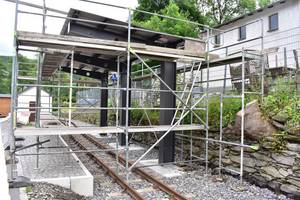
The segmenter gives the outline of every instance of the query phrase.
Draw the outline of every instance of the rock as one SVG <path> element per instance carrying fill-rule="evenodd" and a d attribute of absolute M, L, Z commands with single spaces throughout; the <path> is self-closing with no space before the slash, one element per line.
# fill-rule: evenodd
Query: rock
<path fill-rule="evenodd" d="M 295 152 L 296 151 L 283 150 L 280 152 L 284 155 L 294 157 L 299 157 L 299 153 Z"/>
<path fill-rule="evenodd" d="M 256 100 L 247 104 L 245 108 L 245 137 L 251 139 L 257 140 L 268 136 L 272 136 L 276 131 L 275 127 L 269 122 L 265 119 L 263 117 L 258 104 L 257 100 Z M 234 127 L 234 133 L 240 134 L 241 120 L 241 111 L 239 111 L 236 116 L 236 121 Z"/>
<path fill-rule="evenodd" d="M 291 178 L 287 180 L 287 182 L 300 188 L 300 180 L 296 180 L 292 178 Z"/>
<path fill-rule="evenodd" d="M 300 188 L 296 186 L 289 184 L 284 184 L 280 186 L 281 191 L 282 191 L 286 193 L 291 194 L 295 196 L 300 196 Z"/>
<path fill-rule="evenodd" d="M 255 168 L 244 166 L 244 171 L 248 173 L 253 173 L 258 171 L 255 169 Z"/>
<path fill-rule="evenodd" d="M 249 177 L 251 179 L 250 181 L 256 184 L 261 187 L 265 187 L 267 186 L 267 182 L 266 179 L 259 174 L 254 174 Z"/>
<path fill-rule="evenodd" d="M 280 190 L 281 183 L 277 181 L 270 181 L 269 183 L 268 181 L 268 186 L 274 190 L 278 193 Z"/>
<path fill-rule="evenodd" d="M 255 163 L 254 160 L 248 157 L 244 157 L 243 161 L 245 166 L 251 167 L 255 167 Z M 240 156 L 230 156 L 230 158 L 233 162 L 238 163 L 240 163 Z"/>
<path fill-rule="evenodd" d="M 256 160 L 258 159 L 254 160 L 255 165 L 258 167 L 266 166 L 268 163 L 268 162 L 260 160 Z"/>
<path fill-rule="evenodd" d="M 273 177 L 278 178 L 284 178 L 284 176 L 280 173 L 279 172 L 275 167 L 271 166 L 268 166 L 260 168 L 267 174 Z"/>
<path fill-rule="evenodd" d="M 272 159 L 270 157 L 260 153 L 256 152 L 257 153 L 253 153 L 252 156 L 253 156 L 257 159 L 262 161 L 266 161 L 267 162 L 272 161 Z"/>
<path fill-rule="evenodd" d="M 267 174 L 260 172 L 260 175 L 268 182 L 274 179 L 273 177 Z"/>
<path fill-rule="evenodd" d="M 232 164 L 232 161 L 230 159 L 226 158 L 222 158 L 222 163 L 228 165 Z"/>
<path fill-rule="evenodd" d="M 300 143 L 300 137 L 299 136 L 291 135 L 286 135 L 285 138 L 286 140 L 292 143 Z"/>
<path fill-rule="evenodd" d="M 286 130 L 286 127 L 282 124 L 278 122 L 273 120 L 272 123 L 277 129 L 282 130 Z"/>
<path fill-rule="evenodd" d="M 242 147 L 236 146 L 235 146 L 231 148 L 233 151 L 238 152 L 238 154 L 240 154 L 241 148 Z M 247 152 L 252 153 L 256 151 L 257 150 L 254 150 L 250 148 L 244 148 L 244 152 Z"/>
<path fill-rule="evenodd" d="M 291 169 L 288 169 L 286 170 L 282 168 L 280 168 L 279 171 L 279 173 L 285 177 L 286 177 L 292 174 L 293 173 Z"/>
<path fill-rule="evenodd" d="M 294 127 L 289 128 L 287 131 L 289 134 L 295 135 L 299 136 L 300 134 L 300 124 Z"/>
<path fill-rule="evenodd" d="M 276 115 L 272 117 L 272 119 L 280 123 L 286 123 L 289 117 L 285 112 L 281 111 L 280 112 L 276 114 Z"/>
<path fill-rule="evenodd" d="M 272 154 L 272 158 L 277 162 L 281 164 L 287 165 L 289 166 L 293 166 L 295 162 L 295 158 L 293 157 L 285 156 L 278 154 Z"/>
<path fill-rule="evenodd" d="M 292 143 L 287 143 L 286 147 L 287 147 L 288 150 L 296 152 L 300 152 L 300 144 Z"/>

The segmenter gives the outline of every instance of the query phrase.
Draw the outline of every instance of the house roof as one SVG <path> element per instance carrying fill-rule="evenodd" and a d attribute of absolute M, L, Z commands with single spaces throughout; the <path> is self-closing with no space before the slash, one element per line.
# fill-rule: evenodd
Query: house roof
<path fill-rule="evenodd" d="M 11 96 L 11 94 L 0 94 L 0 98 L 10 98 Z"/>
<path fill-rule="evenodd" d="M 249 16 L 251 16 L 257 13 L 260 13 L 264 11 L 265 10 L 270 9 L 276 6 L 278 6 L 287 2 L 287 0 L 281 0 L 277 1 L 266 6 L 262 8 L 257 9 L 254 11 L 247 13 L 243 15 L 241 15 L 230 20 L 218 25 L 213 28 L 217 28 L 216 29 L 223 27 L 222 26 L 228 25 L 235 22 L 245 18 Z M 300 1 L 298 0 L 294 0 L 295 1 Z M 290 0 L 290 1 L 294 1 L 292 0 Z"/>
<path fill-rule="evenodd" d="M 29 91 L 30 90 L 37 88 L 35 87 L 31 86 L 33 87 L 28 87 L 26 88 L 21 92 L 18 94 L 20 95 L 24 93 Z M 41 92 L 43 92 L 49 95 L 49 93 L 42 89 L 41 88 Z"/>

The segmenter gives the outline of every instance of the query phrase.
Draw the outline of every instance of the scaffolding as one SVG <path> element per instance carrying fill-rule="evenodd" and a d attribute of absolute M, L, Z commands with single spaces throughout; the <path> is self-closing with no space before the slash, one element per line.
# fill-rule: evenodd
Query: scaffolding
<path fill-rule="evenodd" d="M 94 4 L 126 10 L 128 14 L 128 21 L 125 25 L 58 15 L 64 12 L 47 7 L 44 0 L 42 7 L 34 4 L 26 5 L 36 8 L 42 9 L 42 13 L 25 11 L 18 8 L 22 2 L 16 1 L 15 35 L 14 42 L 16 53 L 13 58 L 12 91 L 12 107 L 13 119 L 11 123 L 12 131 L 11 135 L 13 139 L 11 151 L 13 157 L 22 155 L 16 153 L 15 140 L 16 136 L 32 135 L 37 137 L 37 160 L 36 167 L 39 167 L 38 163 L 39 149 L 41 142 L 38 137 L 42 135 L 96 134 L 102 133 L 114 135 L 116 144 L 120 143 L 118 135 L 125 135 L 125 147 L 119 149 L 118 144 L 116 151 L 125 150 L 126 170 L 126 178 L 135 167 L 148 167 L 139 163 L 143 158 L 175 130 L 178 138 L 187 139 L 190 143 L 190 159 L 181 161 L 190 163 L 204 160 L 206 172 L 208 171 L 209 158 L 209 142 L 219 143 L 219 171 L 223 170 L 222 161 L 222 151 L 224 145 L 232 145 L 241 147 L 240 156 L 240 171 L 235 172 L 240 176 L 241 182 L 243 175 L 243 156 L 244 148 L 252 148 L 244 143 L 244 127 L 245 97 L 245 85 L 247 77 L 245 71 L 247 62 L 251 60 L 259 60 L 261 72 L 259 76 L 261 81 L 261 90 L 258 95 L 264 96 L 264 67 L 263 45 L 261 51 L 250 51 L 246 49 L 242 49 L 234 55 L 227 55 L 223 58 L 218 58 L 210 48 L 216 34 L 223 32 L 198 23 L 135 9 L 86 0 L 81 1 L 90 4 Z M 119 78 L 109 86 L 104 84 L 93 86 L 85 86 L 89 83 L 75 85 L 74 75 L 80 75 L 80 69 L 76 65 L 74 57 L 77 52 L 113 55 L 117 66 L 114 72 L 117 77 L 121 77 L 121 64 L 126 66 L 126 84 L 121 85 Z M 61 19 L 115 27 L 127 31 L 127 41 L 117 41 L 73 36 L 46 34 L 46 18 Z M 190 24 L 202 30 L 203 39 L 184 37 L 145 29 L 134 26 L 132 22 L 133 12 L 137 12 Z M 241 90 L 239 94 L 231 95 L 225 94 L 227 75 L 227 66 L 224 73 L 224 83 L 222 92 L 211 91 L 210 82 L 210 68 L 223 65 L 228 66 L 233 63 L 241 63 Z M 224 98 L 241 98 L 241 127 L 240 144 L 223 140 L 223 119 L 222 115 L 223 107 Z M 206 50 L 196 51 L 156 46 L 132 42 L 132 34 L 138 31 L 161 35 L 165 37 L 171 37 L 203 44 Z M 74 90 L 95 89 L 114 93 L 114 107 L 88 104 L 87 106 L 74 106 Z M 175 107 L 144 107 L 145 98 L 142 94 L 142 107 L 130 107 L 130 93 L 134 91 L 142 93 L 151 92 L 172 94 L 175 99 Z M 186 63 L 181 67 L 177 67 L 175 71 L 179 74 L 183 74 L 183 85 L 181 90 L 172 87 L 162 79 L 160 72 L 145 62 L 148 58 L 171 62 Z M 83 110 L 87 112 L 109 111 L 115 113 L 115 122 L 114 126 L 92 127 L 73 127 L 74 115 L 80 115 Z M 57 119 L 64 119 L 69 127 L 51 127 L 41 121 L 42 110 L 40 99 L 41 88 L 51 89 L 53 95 L 57 95 L 57 106 L 51 106 L 52 111 L 57 109 L 57 113 L 53 112 Z M 148 119 L 147 110 L 158 111 L 174 111 L 170 125 L 153 125 L 149 119 L 149 126 L 131 126 L 129 112 L 133 110 L 142 110 Z M 156 142 L 149 147 L 146 152 L 142 155 L 129 167 L 129 142 L 131 133 L 135 134 L 144 133 L 155 134 Z M 30 79 L 18 76 L 19 69 L 18 56 L 18 51 L 32 51 L 39 52 L 36 77 Z M 131 60 L 136 60 L 142 65 L 141 76 L 136 80 L 143 80 L 147 78 L 158 80 L 165 89 L 131 88 Z M 220 135 L 218 141 L 209 137 L 209 100 L 214 96 L 218 96 L 220 100 Z M 42 33 L 18 31 L 18 14 L 24 14 L 42 17 Z M 17 107 L 18 89 L 21 87 L 37 87 L 36 106 L 32 107 Z M 17 112 L 21 109 L 36 109 L 35 128 L 16 128 Z M 47 60 L 46 54 L 62 58 L 63 62 L 53 69 L 49 66 L 47 71 L 44 64 Z M 204 156 L 194 155 L 193 150 L 194 140 L 200 140 L 205 142 Z M 61 80 L 61 72 L 65 69 L 61 64 L 69 59 L 69 83 L 65 86 Z M 68 102 L 63 102 L 60 98 L 63 90 L 68 90 Z M 43 75 L 51 74 L 51 78 L 47 80 L 50 84 L 43 84 Z M 120 105 L 120 97 L 125 93 L 125 105 Z M 120 117 L 121 112 L 125 112 L 125 124 Z M 189 115 L 191 119 L 188 124 L 183 122 Z M 62 111 L 67 111 L 67 116 L 62 116 Z M 24 46 L 38 48 L 36 49 L 22 48 Z M 47 11 L 56 12 L 57 15 L 47 13 Z M 150 74 L 144 74 L 144 70 L 148 70 Z M 200 131 L 205 136 L 197 136 Z M 18 83 L 23 80 L 32 82 Z M 191 80 L 186 80 L 187 73 Z M 156 135 L 159 132 L 164 132 L 160 136 Z M 263 40 L 263 30 L 262 36 L 257 39 Z M 181 134 L 188 131 L 189 135 Z M 88 74 L 96 73 L 92 71 Z"/>

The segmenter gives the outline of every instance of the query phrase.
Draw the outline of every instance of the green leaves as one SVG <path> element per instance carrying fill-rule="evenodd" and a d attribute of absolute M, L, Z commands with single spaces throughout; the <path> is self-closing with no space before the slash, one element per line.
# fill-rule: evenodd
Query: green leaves
<path fill-rule="evenodd" d="M 273 117 L 279 113 L 283 113 L 288 116 L 287 120 L 286 125 L 288 129 L 293 128 L 298 125 L 300 124 L 300 95 L 298 90 L 297 92 L 295 85 L 295 81 L 290 80 L 286 80 L 283 78 L 278 78 L 275 83 L 275 84 L 271 89 L 271 91 L 268 96 L 264 98 L 264 100 L 261 106 L 263 114 L 268 117 Z"/>
<path fill-rule="evenodd" d="M 168 33 L 176 35 L 193 37 L 197 37 L 199 32 L 199 27 L 198 29 L 196 25 L 193 25 L 189 23 L 181 21 L 169 19 L 156 16 L 151 16 L 148 20 L 144 21 L 134 21 L 134 24 L 141 27 L 156 31 Z M 189 14 L 187 13 L 181 12 L 178 5 L 172 1 L 170 1 L 170 3 L 163 9 L 159 12 L 163 15 L 172 17 L 183 20 L 188 20 Z"/>

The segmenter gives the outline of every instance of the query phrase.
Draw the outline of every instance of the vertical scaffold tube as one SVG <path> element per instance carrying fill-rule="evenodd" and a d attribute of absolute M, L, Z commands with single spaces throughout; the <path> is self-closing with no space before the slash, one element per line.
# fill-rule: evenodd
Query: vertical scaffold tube
<path fill-rule="evenodd" d="M 205 144 L 205 169 L 207 175 L 208 169 L 208 142 L 209 128 L 208 123 L 209 125 L 208 117 L 209 119 L 209 63 L 210 65 L 209 61 L 210 57 L 209 54 L 209 49 L 210 33 L 210 29 L 207 29 L 207 38 L 206 42 L 207 54 L 206 58 L 207 66 L 207 74 L 206 81 L 207 79 L 206 86 L 206 124 L 205 126 L 206 130 L 205 139 L 206 137 Z"/>
<path fill-rule="evenodd" d="M 72 50 L 71 57 L 70 75 L 69 91 L 69 111 L 68 115 L 69 113 L 68 120 L 68 126 L 71 127 L 72 123 L 72 101 L 73 85 L 73 77 L 74 61 L 74 50 Z"/>
<path fill-rule="evenodd" d="M 14 55 L 12 61 L 12 72 L 11 91 L 11 99 L 12 97 L 11 106 L 11 112 L 10 129 L 11 133 L 10 142 L 10 151 L 13 165 L 12 166 L 15 164 L 15 153 L 14 155 L 15 147 L 15 141 L 14 132 L 16 121 L 17 114 L 16 110 L 17 104 L 17 84 L 18 64 L 18 60 L 17 55 L 18 57 L 17 46 L 17 34 L 18 16 L 18 12 L 19 0 L 16 0 L 15 13 L 14 32 L 13 47 L 14 45 Z M 14 177 L 13 171 L 14 167 L 11 167 L 11 177 L 9 178 L 13 179 Z"/>
<path fill-rule="evenodd" d="M 245 106 L 245 52 L 243 48 L 242 51 L 242 89 L 241 93 L 242 91 L 241 97 L 242 95 L 242 101 L 241 118 L 241 143 L 240 166 L 240 180 L 242 183 L 243 177 L 243 166 L 244 148 L 244 124 Z"/>
<path fill-rule="evenodd" d="M 130 51 L 131 33 L 131 10 L 129 7 L 128 12 L 128 32 L 127 51 L 127 67 L 126 86 L 126 121 L 125 125 L 126 143 L 126 180 L 128 180 L 129 176 L 128 163 L 129 155 L 128 138 L 129 114 L 129 92 L 130 66 L 131 62 L 130 61 Z"/>

